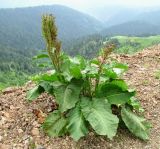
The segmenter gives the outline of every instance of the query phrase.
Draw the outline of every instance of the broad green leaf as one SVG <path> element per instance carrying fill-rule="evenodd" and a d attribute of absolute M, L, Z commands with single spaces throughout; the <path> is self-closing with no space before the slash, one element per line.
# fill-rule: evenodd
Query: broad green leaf
<path fill-rule="evenodd" d="M 65 134 L 66 130 L 65 130 L 67 123 L 67 119 L 63 117 L 59 111 L 57 110 L 53 112 L 46 118 L 46 119 L 42 126 L 42 127 L 46 133 L 50 136 L 54 137 L 63 136 Z"/>
<path fill-rule="evenodd" d="M 72 78 L 80 79 L 82 76 L 81 70 L 84 66 L 83 61 L 83 59 L 79 57 L 70 58 L 72 57 L 65 57 L 62 67 L 62 69 L 63 73 L 62 73 L 66 81 L 70 82 Z"/>
<path fill-rule="evenodd" d="M 45 58 L 49 58 L 48 54 L 39 54 L 41 55 L 34 56 L 33 59 L 38 59 Z"/>
<path fill-rule="evenodd" d="M 40 94 L 44 92 L 44 88 L 40 86 L 37 86 L 27 92 L 27 99 L 30 101 L 32 101 L 37 98 Z"/>
<path fill-rule="evenodd" d="M 84 69 L 86 67 L 86 63 L 84 58 L 80 56 L 75 56 L 77 57 L 69 57 L 70 63 L 73 64 L 77 65 L 81 68 L 79 69 Z"/>
<path fill-rule="evenodd" d="M 103 75 L 100 75 L 99 82 L 101 83 L 105 83 L 107 80 L 108 82 L 110 78 L 105 75 L 101 74 Z"/>
<path fill-rule="evenodd" d="M 113 79 L 115 79 L 119 77 L 121 75 L 126 71 L 128 70 L 128 66 L 124 64 L 113 62 L 115 63 L 109 64 L 107 64 L 103 65 L 103 70 L 106 75 L 107 76 Z"/>
<path fill-rule="evenodd" d="M 90 63 L 91 63 L 95 64 L 99 66 L 100 65 L 100 61 L 96 58 L 91 60 L 90 59 Z"/>
<path fill-rule="evenodd" d="M 69 123 L 67 127 L 69 132 L 70 133 L 72 138 L 76 141 L 78 141 L 81 137 L 85 136 L 88 132 L 88 130 L 86 126 L 86 123 L 84 117 L 82 113 L 79 105 L 75 105 L 77 106 L 70 112 L 69 117 Z"/>
<path fill-rule="evenodd" d="M 65 71 L 62 73 L 66 81 L 69 82 L 73 79 L 73 77 L 68 70 L 66 71 Z"/>
<path fill-rule="evenodd" d="M 69 70 L 70 72 L 70 76 L 71 74 L 74 78 L 78 79 L 82 77 L 81 70 L 79 66 L 75 64 L 71 64 Z"/>
<path fill-rule="evenodd" d="M 41 80 L 53 82 L 53 81 L 57 81 L 58 79 L 57 74 L 53 74 L 49 75 L 50 74 L 44 74 L 41 79 Z"/>
<path fill-rule="evenodd" d="M 115 85 L 122 89 L 122 91 L 124 91 L 128 90 L 128 86 L 124 80 L 118 79 L 116 80 L 112 80 L 114 81 L 110 82 L 111 85 Z"/>
<path fill-rule="evenodd" d="M 113 67 L 114 73 L 115 71 L 117 75 L 121 75 L 122 74 L 126 71 L 128 70 L 128 66 L 124 64 L 120 63 L 115 63 Z"/>
<path fill-rule="evenodd" d="M 82 111 L 85 118 L 89 122 L 92 127 L 96 132 L 97 134 L 102 135 L 107 135 L 108 138 L 112 139 L 116 134 L 119 120 L 116 116 L 111 113 L 111 109 L 110 104 L 106 102 L 106 100 L 99 98 L 94 98 L 91 102 L 89 99 L 85 98 L 83 98 L 81 104 Z"/>
<path fill-rule="evenodd" d="M 128 102 L 131 97 L 135 95 L 135 92 L 133 92 L 123 91 L 122 88 L 125 89 L 125 86 L 118 85 L 110 83 L 106 83 L 106 84 L 102 86 L 99 90 L 100 90 L 98 94 L 100 94 L 97 96 L 106 97 L 110 104 L 116 104 L 116 105 L 120 104 L 124 104 Z"/>
<path fill-rule="evenodd" d="M 128 102 L 128 104 L 132 106 L 133 108 L 134 109 L 138 111 L 139 112 L 144 112 L 144 110 L 141 106 L 140 102 L 138 101 L 139 100 L 134 97 L 130 98 L 130 100 Z"/>
<path fill-rule="evenodd" d="M 72 78 L 80 79 L 82 76 L 81 70 L 82 70 L 86 67 L 85 62 L 85 60 L 81 57 L 72 57 L 74 58 L 67 56 L 69 57 L 65 57 L 62 67 L 63 73 L 62 72 L 63 76 L 64 74 L 65 80 L 69 82 Z"/>
<path fill-rule="evenodd" d="M 66 91 L 67 85 L 65 84 L 60 83 L 62 82 L 54 82 L 53 84 L 55 99 L 56 103 L 58 103 L 60 107 L 62 106 L 64 95 L 65 89 Z"/>
<path fill-rule="evenodd" d="M 62 74 L 67 82 L 70 82 L 73 77 L 70 73 L 70 63 L 69 56 L 63 55 L 63 64 L 61 65 L 62 73 Z"/>
<path fill-rule="evenodd" d="M 52 87 L 51 83 L 44 81 L 40 83 L 39 86 L 43 87 L 44 90 L 49 93 L 53 95 L 53 85 Z"/>
<path fill-rule="evenodd" d="M 112 79 L 116 79 L 118 77 L 116 73 L 112 70 L 108 69 L 109 70 L 105 70 L 105 75 L 110 78 Z"/>
<path fill-rule="evenodd" d="M 85 63 L 83 58 L 81 57 L 72 57 L 74 58 L 69 57 L 70 63 L 69 69 L 70 73 L 74 78 L 78 79 L 82 77 L 82 75 L 81 70 L 85 68 Z"/>
<path fill-rule="evenodd" d="M 42 81 L 46 81 L 53 82 L 58 80 L 57 73 L 56 75 L 55 70 L 53 70 L 49 72 L 44 74 L 39 74 L 31 78 L 33 81 L 38 81 L 38 82 Z"/>
<path fill-rule="evenodd" d="M 55 88 L 54 87 L 54 92 L 56 97 L 55 101 L 56 100 L 60 107 L 61 112 L 63 112 L 67 111 L 67 110 L 72 108 L 76 106 L 74 105 L 78 102 L 80 93 L 81 92 L 81 88 L 83 84 L 83 80 L 77 80 L 73 79 L 68 85 L 63 85 L 63 84 Z"/>
<path fill-rule="evenodd" d="M 99 71 L 98 65 L 94 64 L 87 64 L 86 68 L 82 71 L 83 77 L 87 77 L 86 76 L 93 78 L 96 78 L 98 74 L 98 69 Z"/>
<path fill-rule="evenodd" d="M 140 117 L 139 117 L 133 113 L 130 109 L 126 109 L 124 106 L 121 111 L 121 115 L 123 120 L 125 124 L 132 133 L 136 136 L 144 140 L 148 140 L 149 138 L 149 130 L 151 127 L 150 123 L 147 122 L 144 118 Z"/>
<path fill-rule="evenodd" d="M 47 81 L 51 82 L 59 80 L 58 79 L 57 74 L 55 73 L 53 74 L 43 74 L 37 75 L 32 78 L 33 81 L 43 81 L 41 80 L 46 81 Z"/>

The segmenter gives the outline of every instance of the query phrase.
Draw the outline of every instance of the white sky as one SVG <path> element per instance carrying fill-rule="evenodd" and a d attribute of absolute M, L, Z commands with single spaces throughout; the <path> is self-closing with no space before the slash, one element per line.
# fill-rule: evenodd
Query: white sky
<path fill-rule="evenodd" d="M 0 0 L 0 8 L 8 8 L 21 7 L 32 6 L 43 5 L 60 4 L 69 6 L 73 8 L 78 9 L 82 11 L 86 11 L 91 8 L 101 7 L 111 5 L 119 5 L 133 7 L 139 7 L 158 6 L 156 5 L 160 6 L 160 0 Z"/>

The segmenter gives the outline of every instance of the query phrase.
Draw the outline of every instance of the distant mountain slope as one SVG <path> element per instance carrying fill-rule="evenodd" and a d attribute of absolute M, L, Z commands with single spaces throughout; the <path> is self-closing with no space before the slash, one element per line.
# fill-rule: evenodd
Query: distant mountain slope
<path fill-rule="evenodd" d="M 135 8 L 131 8 L 119 6 L 114 6 L 110 7 L 104 7 L 103 9 L 99 9 L 102 10 L 99 12 L 101 12 L 97 18 L 105 22 L 105 23 L 107 27 L 110 26 L 116 25 L 131 21 L 135 21 L 139 20 L 140 21 L 144 21 L 152 24 L 159 25 L 160 25 L 160 7 L 149 7 Z M 96 14 L 95 15 L 96 17 Z"/>
<path fill-rule="evenodd" d="M 160 28 L 160 9 L 157 10 L 148 12 L 146 12 L 142 13 L 136 17 L 137 20 L 141 20 L 157 25 L 159 25 Z"/>
<path fill-rule="evenodd" d="M 25 49 L 32 48 L 38 48 L 36 49 L 42 48 L 43 42 L 41 36 L 41 18 L 42 14 L 47 13 L 52 13 L 55 17 L 56 15 L 56 20 L 58 27 L 59 34 L 59 38 L 64 41 L 67 41 L 71 39 L 80 37 L 94 33 L 100 31 L 103 27 L 102 23 L 94 18 L 90 16 L 70 8 L 63 6 L 58 5 L 54 5 L 52 6 L 48 6 L 32 7 L 28 8 L 6 9 L 0 9 L 0 44 L 10 46 L 16 48 L 21 48 Z"/>
<path fill-rule="evenodd" d="M 139 9 L 126 9 L 118 10 L 120 11 L 116 14 L 115 14 L 106 21 L 106 24 L 108 24 L 108 27 L 104 30 L 101 33 L 106 36 L 124 35 L 129 36 L 141 36 L 156 35 L 160 34 L 160 8 L 154 8 L 150 7 L 152 8 L 145 8 L 147 9 L 142 8 L 141 10 Z"/>
<path fill-rule="evenodd" d="M 141 13 L 139 9 L 138 10 L 126 8 L 120 8 L 122 9 L 118 8 L 121 9 L 107 20 L 106 21 L 105 23 L 110 27 L 114 25 L 116 25 L 131 21 L 135 20 L 136 17 Z"/>
<path fill-rule="evenodd" d="M 141 21 L 137 20 L 138 21 L 131 21 L 124 23 L 112 26 L 102 31 L 101 33 L 106 36 L 125 35 L 123 36 L 141 36 L 156 35 L 160 34 L 160 27 L 157 25 L 149 23 L 145 21 Z"/>

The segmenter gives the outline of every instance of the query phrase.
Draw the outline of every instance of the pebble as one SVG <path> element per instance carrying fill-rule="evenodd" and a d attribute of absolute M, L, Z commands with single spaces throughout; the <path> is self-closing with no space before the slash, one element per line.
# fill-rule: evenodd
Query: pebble
<path fill-rule="evenodd" d="M 27 135 L 24 135 L 22 139 L 24 141 L 29 139 L 31 137 Z"/>
<path fill-rule="evenodd" d="M 33 136 L 37 136 L 41 133 L 39 133 L 39 129 L 37 128 L 33 128 L 31 132 Z"/>
<path fill-rule="evenodd" d="M 0 149 L 9 149 L 10 147 L 9 146 L 4 144 L 0 144 Z"/>
<path fill-rule="evenodd" d="M 4 112 L 4 115 L 6 118 L 10 118 L 10 114 L 8 112 Z"/>
<path fill-rule="evenodd" d="M 0 138 L 0 143 L 2 141 L 3 137 L 1 135 Z"/>
<path fill-rule="evenodd" d="M 37 121 L 34 121 L 32 125 L 37 128 L 41 126 Z"/>
<path fill-rule="evenodd" d="M 39 145 L 35 148 L 38 149 L 46 149 L 46 148 L 40 145 Z"/>
<path fill-rule="evenodd" d="M 18 129 L 18 132 L 19 134 L 25 132 L 21 129 Z"/>
<path fill-rule="evenodd" d="M 3 116 L 1 116 L 0 126 L 3 126 L 6 122 L 6 118 Z"/>
<path fill-rule="evenodd" d="M 11 110 L 14 110 L 15 108 L 12 104 L 10 107 Z"/>

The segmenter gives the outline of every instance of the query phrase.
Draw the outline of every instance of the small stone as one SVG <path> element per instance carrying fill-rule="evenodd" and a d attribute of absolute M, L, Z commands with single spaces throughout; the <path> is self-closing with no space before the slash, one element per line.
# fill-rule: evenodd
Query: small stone
<path fill-rule="evenodd" d="M 7 88 L 3 90 L 2 89 L 3 94 L 7 94 L 12 93 L 17 89 L 14 89 L 13 87 L 9 87 Z"/>
<path fill-rule="evenodd" d="M 10 114 L 8 112 L 4 112 L 4 115 L 6 118 L 10 118 Z"/>
<path fill-rule="evenodd" d="M 33 128 L 31 132 L 33 136 L 38 136 L 39 134 L 39 129 L 37 128 Z"/>
<path fill-rule="evenodd" d="M 24 135 L 22 139 L 24 141 L 32 139 L 32 137 L 28 135 Z"/>
<path fill-rule="evenodd" d="M 35 148 L 38 149 L 47 149 L 44 147 L 39 145 Z"/>
<path fill-rule="evenodd" d="M 12 104 L 10 107 L 11 110 L 14 110 L 15 108 Z"/>
<path fill-rule="evenodd" d="M 7 119 L 3 116 L 1 116 L 0 125 L 1 126 L 3 126 L 6 122 Z"/>
<path fill-rule="evenodd" d="M 0 143 L 2 141 L 3 137 L 1 135 L 0 138 Z"/>
<path fill-rule="evenodd" d="M 0 149 L 9 149 L 10 147 L 9 146 L 4 144 L 0 144 Z"/>
<path fill-rule="evenodd" d="M 18 129 L 18 132 L 19 134 L 25 132 L 21 129 Z"/>
<path fill-rule="evenodd" d="M 35 127 L 39 127 L 41 125 L 36 121 L 34 121 L 32 125 Z"/>

